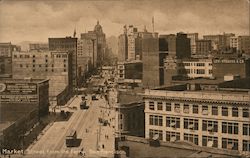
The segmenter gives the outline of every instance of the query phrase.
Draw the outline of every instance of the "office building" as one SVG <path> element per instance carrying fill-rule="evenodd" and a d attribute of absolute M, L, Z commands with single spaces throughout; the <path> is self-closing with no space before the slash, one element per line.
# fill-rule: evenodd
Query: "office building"
<path fill-rule="evenodd" d="M 133 61 L 118 62 L 117 65 L 117 69 L 118 83 L 119 87 L 124 86 L 128 87 L 141 86 L 142 82 L 143 72 L 143 64 L 141 60 L 135 60 Z"/>
<path fill-rule="evenodd" d="M 11 78 L 12 76 L 12 52 L 15 51 L 21 51 L 21 47 L 19 46 L 14 45 L 9 42 L 10 43 L 0 43 L 0 78 Z"/>
<path fill-rule="evenodd" d="M 226 46 L 226 39 L 224 35 L 205 35 L 204 34 L 203 39 L 207 40 L 211 40 L 212 42 L 212 50 L 216 51 L 220 51 L 218 52 L 225 50 Z"/>
<path fill-rule="evenodd" d="M 196 146 L 201 146 L 207 149 L 210 148 L 222 149 L 222 151 L 225 151 L 237 153 L 248 153 L 249 155 L 250 150 L 249 146 L 250 142 L 250 134 L 249 130 L 250 124 L 249 125 L 250 113 L 249 102 L 250 100 L 248 90 L 232 92 L 232 88 L 228 91 L 223 90 L 214 91 L 192 90 L 188 90 L 185 88 L 176 90 L 161 88 L 162 89 L 146 90 L 144 95 L 145 107 L 145 139 L 153 138 L 156 134 L 160 140 L 166 142 L 188 142 Z"/>
<path fill-rule="evenodd" d="M 13 59 L 12 57 L 13 65 L 12 69 L 13 73 L 13 78 L 16 79 L 32 78 L 33 79 L 49 79 L 50 86 L 49 89 L 49 94 L 50 100 L 53 104 L 64 105 L 69 98 L 73 88 L 72 55 L 73 54 L 68 52 L 62 51 L 51 51 L 41 52 L 33 51 L 31 52 L 13 52 Z"/>
<path fill-rule="evenodd" d="M 238 50 L 242 53 L 249 55 L 250 55 L 250 36 L 238 36 Z"/>
<path fill-rule="evenodd" d="M 202 55 L 207 56 L 211 53 L 212 49 L 212 41 L 210 40 L 197 40 L 196 43 L 196 55 Z"/>
<path fill-rule="evenodd" d="M 77 38 L 67 37 L 65 38 L 50 38 L 48 39 L 49 43 L 49 51 L 68 52 L 72 54 L 72 73 L 73 86 L 76 87 L 77 87 L 77 54 Z"/>
<path fill-rule="evenodd" d="M 153 33 L 154 35 L 153 37 L 149 38 L 142 39 L 142 55 L 143 69 L 143 73 L 142 82 L 144 87 L 156 87 L 160 85 L 160 70 L 159 45 L 159 40 L 158 35 L 157 33 Z"/>
<path fill-rule="evenodd" d="M 190 40 L 191 54 L 194 55 L 196 54 L 196 42 L 198 39 L 198 33 L 187 33 L 187 38 L 191 39 Z"/>
<path fill-rule="evenodd" d="M 159 38 L 160 41 L 159 48 L 160 51 L 167 51 L 168 55 L 173 56 L 179 59 L 185 58 L 189 58 L 191 57 L 191 53 L 190 40 L 191 39 L 187 38 L 187 34 L 181 33 L 177 33 L 177 35 L 172 34 L 166 35 L 160 35 Z"/>
<path fill-rule="evenodd" d="M 106 47 L 106 36 L 102 29 L 102 27 L 99 23 L 99 21 L 97 21 L 97 23 L 95 26 L 93 31 L 88 31 L 88 33 L 81 33 L 81 38 L 79 42 L 78 41 L 77 51 L 78 55 L 90 58 L 92 65 L 95 68 L 101 66 L 103 63 Z"/>

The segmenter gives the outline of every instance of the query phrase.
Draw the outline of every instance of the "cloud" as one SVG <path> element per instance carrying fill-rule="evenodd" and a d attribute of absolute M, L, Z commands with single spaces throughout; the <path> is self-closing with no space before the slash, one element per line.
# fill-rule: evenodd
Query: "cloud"
<path fill-rule="evenodd" d="M 180 31 L 189 32 L 198 32 L 201 34 L 210 34 L 226 32 L 233 32 L 237 34 L 244 34 L 248 33 L 249 20 L 248 3 L 244 0 L 164 0 L 110 1 L 70 1 L 64 0 L 50 1 L 46 0 L 26 1 L 0 1 L 0 42 L 9 41 L 17 42 L 30 40 L 33 41 L 47 41 L 47 37 L 62 37 L 72 35 L 76 26 L 78 35 L 82 32 L 93 30 L 97 20 L 99 20 L 107 36 L 118 35 L 123 31 L 122 27 L 126 24 L 133 24 L 141 30 L 145 24 L 150 32 L 152 29 L 151 19 L 153 15 L 155 18 L 155 30 L 161 33 L 175 33 Z"/>

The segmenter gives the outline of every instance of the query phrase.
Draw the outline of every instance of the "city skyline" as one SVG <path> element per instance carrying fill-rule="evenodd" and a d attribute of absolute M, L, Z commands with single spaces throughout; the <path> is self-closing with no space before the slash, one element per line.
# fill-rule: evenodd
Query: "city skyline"
<path fill-rule="evenodd" d="M 75 28 L 76 28 L 78 38 L 81 33 L 92 30 L 97 20 L 99 20 L 107 37 L 112 36 L 117 36 L 123 32 L 123 25 L 134 25 L 142 31 L 145 24 L 148 31 L 152 32 L 152 17 L 154 17 L 155 27 L 155 31 L 161 34 L 167 34 L 179 32 L 197 32 L 201 35 L 208 34 L 221 34 L 224 32 L 231 32 L 240 35 L 248 35 L 249 31 L 249 10 L 248 1 L 244 0 L 212 0 L 214 1 L 204 0 L 200 1 L 196 0 L 185 1 L 181 0 L 176 1 L 172 0 L 164 1 L 160 0 L 154 1 L 150 0 L 126 1 L 54 1 L 45 1 L 41 0 L 37 1 L 0 1 L 0 42 L 9 42 L 16 43 L 24 41 L 32 41 L 47 42 L 49 37 L 59 37 L 72 36 Z"/>

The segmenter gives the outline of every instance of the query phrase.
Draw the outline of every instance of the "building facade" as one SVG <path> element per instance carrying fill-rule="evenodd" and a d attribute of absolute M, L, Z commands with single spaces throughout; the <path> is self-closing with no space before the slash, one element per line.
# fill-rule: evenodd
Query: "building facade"
<path fill-rule="evenodd" d="M 191 57 L 191 53 L 190 40 L 191 39 L 187 38 L 187 34 L 181 33 L 177 33 L 177 35 L 172 34 L 166 35 L 160 35 L 159 38 L 159 50 L 162 51 L 167 51 L 168 55 L 171 56 L 175 57 L 179 59 L 185 58 L 189 58 Z"/>
<path fill-rule="evenodd" d="M 50 38 L 48 39 L 49 43 L 49 51 L 67 52 L 70 52 L 72 55 L 72 74 L 73 86 L 76 87 L 77 87 L 77 38 L 67 37 L 65 38 Z"/>
<path fill-rule="evenodd" d="M 73 86 L 72 58 L 72 54 L 64 51 L 53 51 L 41 52 L 34 51 L 30 52 L 13 52 L 13 59 L 12 57 L 13 65 L 12 69 L 13 73 L 13 78 L 18 79 L 30 78 L 35 79 L 49 79 L 50 86 L 49 91 L 50 101 L 55 102 L 60 105 L 67 101 L 70 93 L 72 93 Z"/>
<path fill-rule="evenodd" d="M 249 103 L 250 100 L 248 92 L 241 92 L 203 91 L 187 91 L 147 90 L 146 89 L 144 98 L 145 102 L 145 138 L 151 138 L 157 134 L 160 140 L 172 142 L 177 141 L 185 141 L 199 146 L 216 148 L 244 153 L 250 153 L 250 128 L 250 124 L 249 120 L 250 116 Z"/>
<path fill-rule="evenodd" d="M 49 50 L 49 46 L 48 43 L 30 43 L 29 46 L 29 51 L 48 51 Z"/>
<path fill-rule="evenodd" d="M 242 78 L 249 77 L 250 75 L 250 61 L 249 59 L 239 58 L 232 59 L 226 58 L 214 58 L 213 61 L 212 66 L 213 64 L 213 73 L 214 77 L 218 78 L 222 78 L 226 75 L 238 76 L 238 77 Z"/>
<path fill-rule="evenodd" d="M 198 39 L 198 33 L 187 33 L 187 38 L 191 39 L 190 40 L 191 52 L 192 56 L 194 54 L 196 54 L 196 42 Z"/>
<path fill-rule="evenodd" d="M 13 79 L 5 79 L 0 81 L 0 116 L 1 120 L 0 125 L 1 125 L 0 144 L 0 149 L 14 149 L 18 150 L 22 149 L 27 146 L 29 142 L 35 134 L 30 130 L 39 122 L 41 117 L 47 115 L 49 110 L 49 95 L 48 97 L 49 81 L 47 80 L 27 80 L 19 79 L 21 80 Z"/>
<path fill-rule="evenodd" d="M 99 23 L 99 21 L 97 21 L 97 23 L 95 26 L 93 31 L 88 31 L 88 33 L 83 33 L 82 32 L 80 41 L 78 43 L 77 49 L 79 56 L 83 56 L 82 55 L 91 59 L 92 67 L 96 68 L 97 67 L 102 66 L 106 48 L 106 36 L 102 29 L 102 27 Z"/>
<path fill-rule="evenodd" d="M 210 40 L 197 40 L 196 43 L 196 55 L 204 55 L 206 56 L 210 54 L 212 50 L 212 41 Z"/>

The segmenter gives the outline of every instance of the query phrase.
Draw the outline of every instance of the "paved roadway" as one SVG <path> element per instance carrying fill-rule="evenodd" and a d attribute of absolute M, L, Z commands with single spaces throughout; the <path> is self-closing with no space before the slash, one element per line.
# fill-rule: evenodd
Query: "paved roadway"
<path fill-rule="evenodd" d="M 87 157 L 112 157 L 114 150 L 114 127 L 115 120 L 111 118 L 115 118 L 115 112 L 105 107 L 108 107 L 105 99 L 98 96 L 98 100 L 94 101 L 91 101 L 91 97 L 89 94 L 87 97 L 87 104 L 90 106 L 88 110 L 81 110 L 80 108 L 81 96 L 75 97 L 73 101 L 69 105 L 69 107 L 77 106 L 77 110 L 68 109 L 68 111 L 74 111 L 72 115 L 68 121 L 54 122 L 51 126 L 45 127 L 47 128 L 43 131 L 43 135 L 38 136 L 38 141 L 33 143 L 26 151 L 26 157 L 33 157 L 46 158 L 50 157 L 57 158 L 61 158 L 80 157 L 79 152 L 83 147 Z M 77 138 L 82 139 L 81 143 L 79 147 L 74 147 L 70 148 L 66 147 L 65 140 L 66 135 L 71 129 L 75 129 L 77 132 Z M 112 122 L 111 123 L 110 126 L 101 126 L 98 122 L 98 117 L 102 117 Z M 61 108 L 66 111 L 67 108 Z M 97 138 L 99 143 L 97 144 Z"/>

